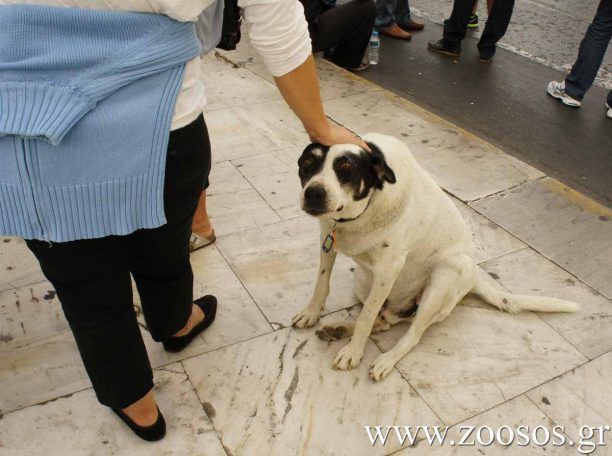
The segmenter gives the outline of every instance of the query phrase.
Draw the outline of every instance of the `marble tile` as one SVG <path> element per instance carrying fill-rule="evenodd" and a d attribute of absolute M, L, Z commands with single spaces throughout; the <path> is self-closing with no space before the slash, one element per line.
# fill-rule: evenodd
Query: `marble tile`
<path fill-rule="evenodd" d="M 471 201 L 515 186 L 542 177 L 543 173 L 530 166 L 471 136 L 451 129 L 437 132 L 430 136 L 420 137 L 420 144 L 412 145 L 412 150 L 417 160 L 427 171 L 431 173 L 440 185 L 463 201 Z"/>
<path fill-rule="evenodd" d="M 194 297 L 200 297 L 210 293 L 218 298 L 218 308 L 215 322 L 180 353 L 172 354 L 164 351 L 162 345 L 153 341 L 148 333 L 141 311 L 138 315 L 149 357 L 153 366 L 159 366 L 252 338 L 272 331 L 272 328 L 215 246 L 210 246 L 192 253 L 191 260 L 194 277 Z M 140 303 L 137 295 L 135 295 L 136 307 L 140 308 Z"/>
<path fill-rule="evenodd" d="M 376 384 L 368 379 L 367 368 L 379 353 L 373 343 L 368 343 L 362 365 L 351 371 L 336 371 L 331 368 L 331 361 L 342 344 L 323 342 L 316 337 L 313 330 L 295 331 L 289 327 L 271 334 L 184 361 L 185 369 L 202 402 L 208 402 L 214 411 L 212 421 L 229 453 L 237 455 L 376 455 L 399 449 L 398 443 L 384 450 L 371 447 L 363 425 L 411 424 L 438 425 L 438 419 L 395 370 L 384 382 Z M 343 318 L 335 315 L 328 318 Z"/>
<path fill-rule="evenodd" d="M 315 59 L 320 86 L 321 96 L 325 103 L 327 100 L 365 93 L 377 92 L 383 89 L 379 86 L 374 84 L 364 79 L 325 60 L 320 55 Z"/>
<path fill-rule="evenodd" d="M 168 455 L 203 454 L 214 456 L 226 456 L 225 452 L 189 381 L 180 364 L 174 364 L 163 370 L 155 370 L 155 379 L 157 400 L 167 422 L 167 436 L 155 444 L 140 440 L 108 409 L 97 402 L 93 390 L 89 389 L 59 399 L 4 415 L 0 423 L 0 454 L 54 455 L 86 454 L 91 455 Z"/>
<path fill-rule="evenodd" d="M 229 61 L 238 66 L 250 69 L 250 66 L 256 63 L 261 63 L 261 58 L 251 44 L 249 36 L 251 25 L 245 21 L 241 27 L 242 37 L 235 50 L 227 51 L 219 49 L 215 49 L 215 53 L 221 56 L 228 61 Z"/>
<path fill-rule="evenodd" d="M 531 313 L 511 315 L 487 307 L 479 308 L 459 305 L 446 320 L 429 328 L 418 345 L 397 364 L 397 368 L 443 421 L 447 424 L 456 424 L 523 393 L 532 388 L 583 363 L 587 359 L 536 315 Z M 398 325 L 387 332 L 371 336 L 383 351 L 388 351 L 407 330 L 407 325 Z"/>
<path fill-rule="evenodd" d="M 235 166 L 230 161 L 224 161 L 222 162 L 214 163 L 211 167 L 209 178 L 209 187 L 207 190 L 207 196 L 211 196 L 237 192 L 242 191 L 252 190 L 253 186 L 249 183 Z"/>
<path fill-rule="evenodd" d="M 507 230 L 545 256 L 561 266 L 607 297 L 612 299 L 612 281 L 609 276 L 612 269 L 612 210 L 605 207 L 574 191 L 551 178 L 546 178 L 539 181 L 529 183 L 471 204 L 476 210 Z"/>
<path fill-rule="evenodd" d="M 207 100 L 206 113 L 221 109 L 283 99 L 277 88 L 269 82 L 250 71 L 232 64 L 214 52 L 207 55 L 202 61 L 202 75 L 205 86 Z"/>
<path fill-rule="evenodd" d="M 413 446 L 393 454 L 397 456 L 409 456 L 442 455 L 446 456 L 486 454 L 488 456 L 500 456 L 518 453 L 522 456 L 537 455 L 576 455 L 575 450 L 568 445 L 555 447 L 551 441 L 547 445 L 539 446 L 531 440 L 529 444 L 524 446 L 518 446 L 517 427 L 522 426 L 528 426 L 530 431 L 541 425 L 551 431 L 556 424 L 540 410 L 525 396 L 521 395 L 460 424 L 449 428 L 447 432 L 444 444 L 440 445 L 439 443 L 429 444 L 426 438 L 422 438 Z M 503 425 L 511 428 L 514 437 L 510 445 L 501 445 L 496 439 L 491 445 L 480 445 L 476 436 L 476 431 L 482 427 L 489 427 L 496 433 Z M 458 445 L 469 431 L 467 428 L 461 429 L 462 425 L 476 428 L 463 442 L 475 444 L 471 446 L 467 445 L 463 446 Z M 482 430 L 481 435 L 481 441 L 487 442 L 491 438 L 488 430 Z M 506 429 L 501 434 L 502 442 L 508 442 L 510 438 L 510 431 Z M 538 438 L 543 439 L 543 432 L 541 431 Z M 521 437 L 519 442 L 524 442 L 525 438 Z M 559 442 L 559 438 L 555 438 L 555 442 Z"/>
<path fill-rule="evenodd" d="M 4 291 L 0 291 L 0 352 L 10 350 L 27 344 L 30 340 L 52 336 L 68 329 L 68 325 L 63 314 L 60 304 L 52 285 L 47 280 L 23 287 Z"/>
<path fill-rule="evenodd" d="M 252 45 L 249 36 L 251 25 L 245 21 L 242 26 L 242 38 L 235 50 L 229 51 L 218 49 L 214 52 L 235 66 L 244 68 L 273 84 L 275 84 L 274 78 L 265 66 L 261 57 Z"/>
<path fill-rule="evenodd" d="M 34 255 L 30 252 L 26 245 L 24 240 L 12 237 L 0 237 L 0 291 L 32 284 L 46 280 Z"/>
<path fill-rule="evenodd" d="M 374 92 L 329 101 L 326 105 L 328 113 L 338 122 L 361 134 L 373 131 L 393 135 L 407 143 L 418 162 L 435 178 L 439 185 L 463 201 L 471 201 L 515 186 L 543 176 L 541 172 L 467 133 L 441 121 L 408 102 L 386 92 Z"/>
<path fill-rule="evenodd" d="M 468 206 L 455 198 L 452 198 L 472 234 L 476 254 L 475 258 L 478 263 L 492 259 L 526 247 L 526 245 L 505 231 L 497 225 L 484 217 Z"/>
<path fill-rule="evenodd" d="M 499 280 L 505 288 L 514 293 L 542 295 L 551 296 L 580 303 L 582 307 L 579 312 L 570 314 L 554 314 L 542 313 L 538 315 L 574 346 L 589 358 L 594 358 L 612 350 L 612 302 L 589 287 L 556 265 L 530 249 L 526 249 L 482 264 L 481 267 Z"/>
<path fill-rule="evenodd" d="M 259 194 L 254 189 L 222 194 L 207 196 L 207 208 L 210 219 L 214 227 L 217 236 L 224 236 L 234 233 L 238 233 L 277 222 L 281 219 Z"/>
<path fill-rule="evenodd" d="M 580 436 L 579 432 L 582 426 L 612 425 L 612 381 L 612 353 L 608 353 L 588 363 L 542 385 L 527 393 L 534 403 L 555 422 L 565 426 L 566 433 L 578 443 Z M 593 454 L 599 455 L 610 455 L 612 432 L 606 432 L 605 437 L 607 448 L 602 447 Z M 594 440 L 598 440 L 598 433 Z"/>
<path fill-rule="evenodd" d="M 363 93 L 367 93 L 381 90 L 380 87 L 348 71 L 341 68 L 322 58 L 322 55 L 316 55 L 315 60 L 319 81 L 322 99 L 325 100 Z M 247 35 L 243 34 L 244 38 L 239 44 L 235 51 L 218 51 L 219 55 L 231 62 L 235 65 L 246 69 L 264 79 L 274 84 L 274 79 L 265 67 L 261 58 L 251 45 Z"/>
<path fill-rule="evenodd" d="M 62 396 L 89 387 L 90 383 L 82 363 L 75 343 L 70 330 L 65 330 L 51 336 L 28 340 L 27 344 L 0 351 L 0 411 L 0 415 L 8 412 Z"/>
<path fill-rule="evenodd" d="M 264 132 L 259 130 L 250 121 L 247 117 L 240 115 L 232 109 L 224 109 L 205 114 L 205 120 L 209 131 L 211 146 L 211 151 L 213 166 L 218 162 L 226 161 L 238 158 L 251 156 L 278 149 L 277 145 L 266 137 Z"/>
<path fill-rule="evenodd" d="M 233 163 L 257 191 L 279 215 L 281 211 L 288 218 L 293 218 L 302 214 L 299 205 L 299 196 L 301 189 L 297 164 L 290 166 L 286 163 L 284 154 L 280 152 L 270 152 L 270 153 L 234 160 Z"/>
<path fill-rule="evenodd" d="M 274 145 L 266 151 L 293 147 L 298 146 L 305 147 L 310 141 L 300 121 L 284 101 L 274 101 L 233 108 L 233 110 L 243 122 L 247 123 L 261 135 L 266 138 L 266 141 Z"/>
<path fill-rule="evenodd" d="M 411 111 L 401 98 L 385 91 L 353 95 L 327 101 L 325 105 L 327 114 L 343 125 L 360 134 L 374 132 L 396 136 L 410 145 L 416 142 L 413 138 L 434 134 L 442 130 L 442 126 L 431 124 L 415 112 Z"/>
<path fill-rule="evenodd" d="M 320 242 L 318 221 L 308 216 L 300 217 L 219 238 L 217 242 L 218 247 L 245 287 L 271 323 L 287 326 L 295 314 L 308 304 L 313 292 L 318 269 Z M 330 312 L 352 306 L 357 302 L 352 290 L 352 277 L 354 262 L 339 254 L 332 275 L 330 290 L 326 311 Z"/>

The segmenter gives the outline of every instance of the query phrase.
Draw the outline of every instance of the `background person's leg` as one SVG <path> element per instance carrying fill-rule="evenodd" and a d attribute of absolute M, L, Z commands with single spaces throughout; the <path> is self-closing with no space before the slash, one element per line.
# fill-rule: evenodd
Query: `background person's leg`
<path fill-rule="evenodd" d="M 580 45 L 578 57 L 565 81 L 565 92 L 577 100 L 582 100 L 586 92 L 591 86 L 601 65 L 604 56 L 612 36 L 612 1 L 608 0 L 602 0 L 599 6 L 593 22 L 588 27 L 585 35 Z"/>
<path fill-rule="evenodd" d="M 370 0 L 354 0 L 348 3 L 338 6 L 319 15 L 316 33 L 312 38 L 314 52 L 333 48 L 325 56 L 339 66 L 351 69 L 359 67 L 367 49 L 374 26 L 375 14 L 375 4 Z"/>
<path fill-rule="evenodd" d="M 397 0 L 376 0 L 376 13 L 375 26 L 378 28 L 387 28 L 391 26 L 396 23 L 396 19 L 394 12 L 396 5 Z"/>
<path fill-rule="evenodd" d="M 514 6 L 514 0 L 495 0 L 494 2 L 484 30 L 478 45 L 478 47 L 481 57 L 486 58 L 491 58 L 495 54 L 496 44 L 505 34 L 507 30 L 512 14 Z"/>
<path fill-rule="evenodd" d="M 448 19 L 444 21 L 443 39 L 445 43 L 455 47 L 460 47 L 461 42 L 465 36 L 467 24 L 468 24 L 475 0 L 455 0 L 453 4 L 451 15 Z"/>
<path fill-rule="evenodd" d="M 408 0 L 397 0 L 395 9 L 395 13 L 394 15 L 396 19 L 396 23 L 401 26 L 407 26 L 410 22 L 411 18 L 411 14 Z"/>
<path fill-rule="evenodd" d="M 129 267 L 138 288 L 144 316 L 153 340 L 160 341 L 169 338 L 183 328 L 191 315 L 193 304 L 193 275 L 189 258 L 189 243 L 192 221 L 202 189 L 202 184 L 207 178 L 210 167 L 210 143 L 205 123 L 202 116 L 191 124 L 181 129 L 171 132 L 167 159 L 164 192 L 164 204 L 167 223 L 159 228 L 147 230 L 140 230 L 122 239 L 129 259 Z"/>
<path fill-rule="evenodd" d="M 133 307 L 130 275 L 117 237 L 50 244 L 42 241 L 25 241 L 38 260 L 43 272 L 55 289 L 73 333 L 85 367 L 99 401 L 106 406 L 123 409 L 145 396 L 153 387 L 152 372 Z"/>

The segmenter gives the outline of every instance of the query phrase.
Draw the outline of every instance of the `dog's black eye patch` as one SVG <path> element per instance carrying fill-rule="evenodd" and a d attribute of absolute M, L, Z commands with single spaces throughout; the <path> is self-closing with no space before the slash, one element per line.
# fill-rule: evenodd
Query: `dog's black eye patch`
<path fill-rule="evenodd" d="M 365 151 L 359 154 L 348 153 L 334 159 L 333 168 L 338 180 L 343 187 L 347 187 L 351 189 L 355 201 L 363 199 L 368 195 L 370 190 L 376 184 L 376 176 L 370 165 L 369 159 Z"/>
<path fill-rule="evenodd" d="M 303 187 L 308 180 L 321 171 L 322 170 L 329 147 L 318 144 L 311 144 L 307 146 L 298 160 L 299 172 L 299 176 Z"/>
<path fill-rule="evenodd" d="M 350 184 L 354 180 L 359 177 L 356 173 L 358 167 L 354 161 L 350 156 L 340 156 L 342 157 L 337 157 L 334 161 L 333 167 L 336 174 L 340 183 L 345 184 Z"/>

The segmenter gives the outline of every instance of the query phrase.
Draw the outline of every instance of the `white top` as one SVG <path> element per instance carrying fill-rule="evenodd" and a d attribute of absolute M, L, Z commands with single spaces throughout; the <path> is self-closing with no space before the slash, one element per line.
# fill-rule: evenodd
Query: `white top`
<path fill-rule="evenodd" d="M 252 24 L 249 34 L 251 43 L 261 56 L 268 70 L 275 76 L 281 76 L 300 66 L 312 52 L 310 39 L 302 5 L 298 0 L 238 0 L 238 5 L 244 9 L 243 14 L 245 20 Z M 166 15 L 181 22 L 195 21 L 201 12 L 215 0 L 0 0 L 0 5 L 15 4 L 41 4 L 52 6 L 87 8 L 91 9 L 157 13 Z M 176 102 L 171 129 L 175 130 L 189 124 L 201 114 L 206 101 L 202 76 L 202 66 L 199 57 L 186 64 L 183 83 Z"/>

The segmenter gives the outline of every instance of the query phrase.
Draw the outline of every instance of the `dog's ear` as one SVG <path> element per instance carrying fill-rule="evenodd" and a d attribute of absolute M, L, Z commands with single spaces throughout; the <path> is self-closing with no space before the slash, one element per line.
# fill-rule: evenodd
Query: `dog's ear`
<path fill-rule="evenodd" d="M 395 175 L 393 171 L 388 165 L 382 152 L 375 144 L 368 142 L 368 146 L 370 147 L 371 151 L 368 155 L 369 155 L 370 163 L 379 180 L 379 188 L 382 188 L 384 181 L 394 184 L 396 183 L 396 179 Z"/>

